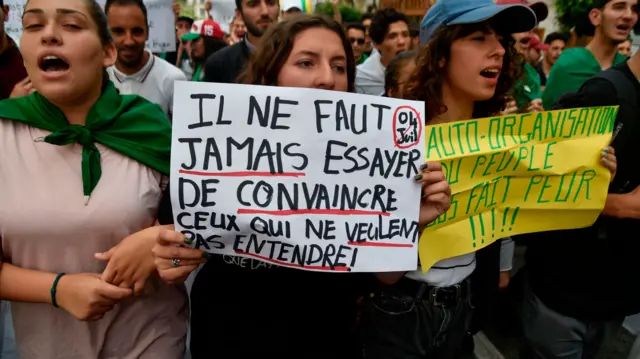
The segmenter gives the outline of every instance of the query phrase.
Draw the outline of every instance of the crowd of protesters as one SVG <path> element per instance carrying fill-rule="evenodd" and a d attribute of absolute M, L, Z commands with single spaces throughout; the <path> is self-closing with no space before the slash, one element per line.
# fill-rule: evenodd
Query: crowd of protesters
<path fill-rule="evenodd" d="M 331 1 L 334 17 L 304 14 L 298 7 L 281 8 L 277 0 L 236 0 L 236 13 L 227 33 L 210 17 L 198 21 L 174 5 L 177 51 L 155 54 L 145 47 L 150 34 L 147 10 L 142 0 L 107 0 L 103 9 L 95 0 L 27 0 L 22 19 L 23 33 L 18 45 L 0 28 L 0 299 L 11 302 L 17 348 L 21 359 L 152 358 L 181 359 L 188 347 L 192 358 L 242 358 L 268 354 L 280 358 L 448 359 L 469 356 L 469 341 L 492 320 L 499 291 L 515 293 L 521 318 L 522 359 L 592 359 L 619 328 L 626 316 L 640 312 L 640 268 L 634 259 L 640 251 L 640 172 L 637 161 L 640 52 L 631 55 L 629 36 L 638 19 L 638 0 L 594 0 L 589 12 L 590 42 L 584 47 L 570 47 L 568 35 L 554 32 L 543 38 L 537 27 L 549 14 L 546 4 L 512 0 L 438 0 L 414 29 L 406 15 L 392 8 L 379 9 L 356 23 L 342 23 L 337 0 Z M 492 116 L 566 108 L 619 105 L 615 140 L 600 153 L 602 166 L 612 172 L 612 181 L 603 214 L 592 227 L 503 238 L 480 250 L 440 261 L 426 271 L 344 274 L 304 271 L 191 249 L 189 240 L 174 230 L 169 183 L 172 115 L 180 104 L 173 102 L 175 81 L 188 81 L 310 88 L 424 101 L 426 126 Z M 426 162 L 412 180 L 421 184 L 419 224 L 422 229 L 450 209 L 451 190 L 439 162 Z M 515 244 L 527 246 L 525 267 L 516 274 L 511 272 Z M 0 17 L 7 19 L 9 7 L 0 0 Z M 188 293 L 184 283 L 191 274 L 193 282 Z"/>

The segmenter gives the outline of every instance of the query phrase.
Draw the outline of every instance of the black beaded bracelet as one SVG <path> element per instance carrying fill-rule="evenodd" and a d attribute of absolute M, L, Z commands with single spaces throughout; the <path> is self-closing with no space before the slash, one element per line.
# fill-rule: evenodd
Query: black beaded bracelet
<path fill-rule="evenodd" d="M 52 285 L 50 292 L 52 305 L 58 309 L 58 305 L 56 300 L 57 286 L 59 281 L 61 277 L 65 275 L 65 272 L 60 272 L 62 273 L 58 273 Z"/>

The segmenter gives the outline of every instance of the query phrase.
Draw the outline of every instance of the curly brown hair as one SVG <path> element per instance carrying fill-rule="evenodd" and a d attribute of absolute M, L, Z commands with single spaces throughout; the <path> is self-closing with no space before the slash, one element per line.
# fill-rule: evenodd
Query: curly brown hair
<path fill-rule="evenodd" d="M 261 41 L 251 58 L 246 69 L 238 78 L 238 83 L 276 86 L 279 73 L 289 56 L 293 48 L 295 39 L 298 34 L 308 29 L 315 28 L 322 28 L 330 30 L 337 34 L 341 40 L 345 51 L 347 62 L 346 68 L 349 92 L 355 92 L 355 80 L 356 66 L 352 48 L 341 26 L 334 21 L 324 16 L 314 15 L 297 15 L 273 26 L 261 37 Z"/>
<path fill-rule="evenodd" d="M 426 122 L 448 111 L 442 99 L 442 88 L 447 71 L 443 71 L 442 63 L 449 63 L 451 45 L 455 40 L 469 35 L 477 31 L 487 32 L 491 27 L 487 22 L 478 24 L 446 26 L 441 27 L 421 50 L 417 62 L 416 70 L 408 82 L 405 98 L 415 100 L 424 101 L 426 109 Z M 512 89 L 516 82 L 522 75 L 522 66 L 524 60 L 515 48 L 515 42 L 511 34 L 505 34 L 501 41 L 505 51 L 502 69 L 494 95 L 491 99 L 474 103 L 473 118 L 487 117 L 498 113 L 505 108 L 505 95 Z M 501 34 L 498 28 L 494 28 L 497 33 Z"/>

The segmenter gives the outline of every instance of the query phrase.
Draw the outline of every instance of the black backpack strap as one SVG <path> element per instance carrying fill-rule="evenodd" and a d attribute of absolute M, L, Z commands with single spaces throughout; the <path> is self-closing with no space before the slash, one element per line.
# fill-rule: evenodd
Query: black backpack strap
<path fill-rule="evenodd" d="M 618 100 L 619 108 L 613 135 L 612 143 L 617 144 L 615 141 L 620 132 L 624 127 L 626 133 L 632 133 L 632 129 L 636 126 L 638 110 L 637 109 L 638 94 L 634 85 L 622 71 L 615 67 L 601 72 L 594 77 L 599 78 L 609 81 L 614 86 Z"/>

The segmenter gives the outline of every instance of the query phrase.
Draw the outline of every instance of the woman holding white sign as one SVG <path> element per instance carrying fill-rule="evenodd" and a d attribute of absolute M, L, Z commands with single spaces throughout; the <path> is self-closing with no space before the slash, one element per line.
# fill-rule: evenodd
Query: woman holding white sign
<path fill-rule="evenodd" d="M 437 2 L 426 14 L 420 28 L 421 49 L 413 73 L 405 83 L 389 89 L 388 94 L 414 100 L 426 101 L 426 125 L 486 117 L 499 113 L 504 105 L 504 96 L 514 83 L 519 60 L 510 33 L 532 30 L 537 22 L 535 15 L 526 5 L 498 6 L 491 0 L 447 0 Z M 380 359 L 454 358 L 468 329 L 473 313 L 470 278 L 476 267 L 476 254 L 470 254 L 444 260 L 436 264 L 423 274 L 421 268 L 413 272 L 396 274 L 395 278 L 389 275 L 380 278 L 379 288 L 365 298 L 362 320 L 364 354 L 366 358 Z M 494 277 L 498 278 L 497 264 Z"/>
<path fill-rule="evenodd" d="M 36 92 L 28 96 L 0 101 L 0 226 L 2 265 L 0 272 L 0 298 L 11 301 L 19 355 L 22 359 L 70 358 L 148 358 L 182 358 L 187 324 L 187 298 L 182 288 L 168 285 L 153 277 L 155 269 L 150 253 L 156 229 L 142 230 L 154 224 L 170 159 L 170 125 L 160 107 L 138 96 L 118 94 L 105 69 L 116 61 L 116 53 L 103 9 L 93 0 L 29 0 L 24 9 L 21 47 L 26 69 Z"/>
<path fill-rule="evenodd" d="M 366 274 L 337 274 L 297 270 L 239 257 L 213 255 L 197 275 L 191 294 L 191 353 L 194 359 L 214 357 L 216 353 L 232 352 L 237 357 L 272 354 L 279 358 L 339 358 L 352 359 L 358 357 L 359 347 L 354 329 L 358 297 L 371 277 Z M 266 33 L 241 80 L 248 84 L 321 89 L 354 93 L 355 65 L 351 46 L 339 24 L 322 17 L 302 15 L 277 24 Z M 180 282 L 193 270 L 204 253 L 200 250 L 176 247 L 185 243 L 185 237 L 177 232 L 165 231 L 161 235 L 154 250 L 158 270 L 162 278 L 169 282 Z M 420 214 L 420 225 L 426 225 L 448 209 L 450 198 L 449 188 L 438 163 L 430 163 L 424 170 L 426 195 Z"/>

